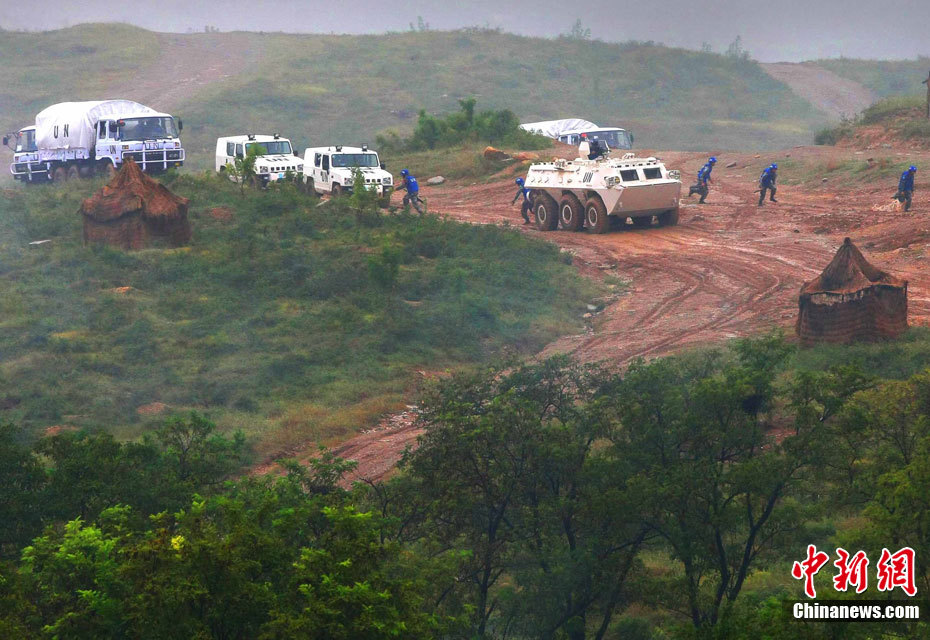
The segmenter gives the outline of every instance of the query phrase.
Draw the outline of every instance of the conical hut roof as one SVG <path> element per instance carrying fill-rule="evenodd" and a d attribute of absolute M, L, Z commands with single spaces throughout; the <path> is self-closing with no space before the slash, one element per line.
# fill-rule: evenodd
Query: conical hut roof
<path fill-rule="evenodd" d="M 847 237 L 833 259 L 820 276 L 808 282 L 802 287 L 801 294 L 806 295 L 829 292 L 834 293 L 849 293 L 865 289 L 874 285 L 884 285 L 903 288 L 907 285 L 906 281 L 889 274 L 870 264 L 858 248 Z"/>
<path fill-rule="evenodd" d="M 141 212 L 142 218 L 167 220 L 186 219 L 188 199 L 177 196 L 161 184 L 143 173 L 137 164 L 131 159 L 127 159 L 120 170 L 109 183 L 83 202 L 80 210 L 82 214 L 98 222 L 110 222 L 130 213 Z"/>

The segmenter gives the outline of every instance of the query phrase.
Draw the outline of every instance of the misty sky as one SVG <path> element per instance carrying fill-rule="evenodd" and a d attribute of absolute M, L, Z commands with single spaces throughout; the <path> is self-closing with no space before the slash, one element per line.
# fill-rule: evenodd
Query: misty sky
<path fill-rule="evenodd" d="M 467 0 L 449 3 L 424 0 L 364 0 L 323 2 L 316 0 L 161 0 L 153 1 L 113 0 L 35 0 L 28 2 L 0 0 L 0 28 L 42 30 L 59 28 L 85 22 L 122 21 L 159 31 L 184 32 L 211 24 L 223 31 L 237 30 L 342 33 L 374 33 L 405 29 L 420 16 L 434 29 L 454 29 L 466 26 L 490 26 L 525 35 L 552 36 L 567 32 L 577 17 L 591 30 L 592 36 L 606 41 L 651 40 L 669 45 L 698 49 L 705 41 L 720 52 L 739 34 L 752 56 L 761 61 L 796 61 L 821 57 L 910 58 L 930 54 L 930 0 L 768 0 L 640 0 L 590 0 L 584 4 L 562 0 Z"/>

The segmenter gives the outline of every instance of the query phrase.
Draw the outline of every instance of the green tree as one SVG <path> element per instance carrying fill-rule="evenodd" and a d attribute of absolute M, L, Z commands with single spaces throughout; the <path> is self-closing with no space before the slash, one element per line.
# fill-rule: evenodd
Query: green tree
<path fill-rule="evenodd" d="M 30 541 L 41 529 L 46 497 L 45 490 L 46 481 L 45 474 L 38 460 L 29 448 L 19 442 L 20 432 L 12 425 L 0 423 L 0 497 L 0 559 L 18 553 L 19 549 Z"/>
<path fill-rule="evenodd" d="M 824 457 L 825 424 L 800 411 L 791 433 L 777 440 L 766 432 L 765 414 L 776 406 L 778 397 L 774 382 L 790 351 L 778 337 L 769 337 L 737 343 L 735 363 L 714 353 L 690 361 L 673 359 L 632 365 L 617 395 L 619 420 L 623 427 L 614 438 L 615 446 L 632 458 L 638 471 L 630 490 L 642 497 L 642 516 L 682 570 L 681 579 L 670 579 L 663 604 L 674 607 L 669 594 L 679 589 L 692 624 L 700 633 L 708 636 L 734 605 L 752 569 L 772 558 L 778 543 L 792 534 L 805 519 L 803 502 L 797 497 Z"/>

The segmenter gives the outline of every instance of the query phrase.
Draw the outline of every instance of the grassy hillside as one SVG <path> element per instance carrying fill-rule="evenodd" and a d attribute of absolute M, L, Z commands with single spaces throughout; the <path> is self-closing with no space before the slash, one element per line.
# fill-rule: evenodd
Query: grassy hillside
<path fill-rule="evenodd" d="M 341 200 L 320 206 L 293 190 L 239 193 L 238 187 L 218 178 L 180 176 L 171 187 L 191 200 L 192 246 L 180 249 L 156 248 L 132 253 L 82 247 L 79 203 L 96 185 L 0 190 L 0 406 L 0 423 L 12 421 L 38 433 L 51 426 L 103 427 L 130 438 L 162 420 L 150 405 L 163 402 L 175 410 L 204 410 L 224 428 L 241 428 L 258 442 L 259 453 L 274 451 L 298 441 L 343 438 L 384 412 L 402 408 L 408 392 L 422 377 L 417 370 L 435 371 L 489 361 L 507 352 L 531 353 L 559 334 L 580 329 L 584 306 L 597 291 L 581 279 L 553 245 L 504 229 L 399 215 L 358 214 Z M 51 239 L 49 244 L 29 246 L 36 239 Z"/>
<path fill-rule="evenodd" d="M 90 24 L 46 33 L 25 33 L 0 31 L 0 103 L 0 124 L 5 132 L 33 123 L 36 112 L 56 102 L 108 97 L 107 88 L 131 79 L 134 74 L 142 73 L 160 52 L 156 34 L 139 28 L 120 24 Z"/>
<path fill-rule="evenodd" d="M 922 57 L 915 60 L 882 61 L 845 58 L 818 60 L 817 64 L 843 77 L 856 81 L 871 90 L 880 98 L 903 95 L 923 94 L 926 88 L 920 83 L 925 79 L 930 68 L 930 58 Z"/>
<path fill-rule="evenodd" d="M 221 69 L 222 84 L 192 84 L 185 105 L 174 110 L 186 120 L 185 138 L 192 167 L 209 167 L 216 136 L 244 130 L 271 130 L 289 134 L 301 148 L 308 143 L 373 141 L 376 133 L 390 129 L 409 131 L 420 108 L 437 114 L 458 109 L 457 99 L 475 95 L 481 108 L 510 108 L 524 121 L 574 116 L 633 129 L 638 147 L 693 148 L 768 148 L 808 142 L 824 117 L 751 61 L 642 43 L 611 44 L 577 40 L 526 38 L 490 30 L 465 30 L 453 32 L 398 33 L 375 36 L 248 34 L 247 42 L 261 52 L 261 59 L 247 68 Z M 0 73 L 0 123 L 9 129 L 29 121 L 36 110 L 53 101 L 100 96 L 109 87 L 125 87 L 127 74 L 146 78 L 146 65 L 164 65 L 157 35 L 121 25 L 91 25 L 40 34 L 0 33 L 0 47 L 5 63 Z M 199 34 L 186 39 L 229 37 L 231 49 L 242 45 L 243 34 Z M 58 51 L 54 56 L 30 56 L 29 51 Z"/>
<path fill-rule="evenodd" d="M 784 86 L 771 79 L 753 62 L 645 44 L 616 44 L 525 38 L 491 31 L 388 34 L 383 36 L 266 36 L 264 68 L 251 77 L 242 77 L 219 93 L 190 105 L 191 134 L 205 146 L 224 127 L 240 128 L 277 127 L 301 141 L 326 142 L 338 140 L 360 142 L 385 129 L 409 130 L 420 107 L 436 114 L 458 109 L 457 99 L 477 95 L 480 107 L 509 108 L 525 121 L 580 115 L 599 123 L 631 127 L 637 134 L 637 147 L 697 147 L 782 145 L 806 140 L 819 115 Z"/>

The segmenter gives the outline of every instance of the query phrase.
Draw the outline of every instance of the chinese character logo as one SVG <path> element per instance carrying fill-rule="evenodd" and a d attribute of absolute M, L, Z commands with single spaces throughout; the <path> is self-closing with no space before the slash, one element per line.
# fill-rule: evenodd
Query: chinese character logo
<path fill-rule="evenodd" d="M 805 583 L 804 587 L 805 593 L 809 598 L 816 598 L 816 592 L 813 581 L 814 577 L 817 573 L 829 560 L 829 556 L 823 552 L 818 552 L 814 545 L 808 545 L 807 552 L 807 558 L 802 562 L 794 562 L 792 570 L 792 576 L 797 579 L 805 578 Z"/>
<path fill-rule="evenodd" d="M 881 557 L 877 565 L 878 577 L 878 591 L 891 591 L 900 586 L 908 596 L 914 596 L 916 592 L 914 569 L 915 552 L 912 548 L 906 547 L 892 554 L 886 548 L 882 549 Z"/>

